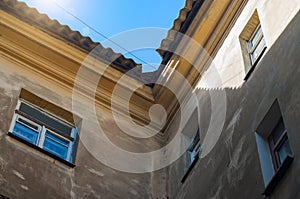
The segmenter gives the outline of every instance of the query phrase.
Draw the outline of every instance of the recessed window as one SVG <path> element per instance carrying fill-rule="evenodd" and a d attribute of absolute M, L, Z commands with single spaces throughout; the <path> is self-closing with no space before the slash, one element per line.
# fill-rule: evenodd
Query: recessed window
<path fill-rule="evenodd" d="M 269 196 L 273 191 L 290 166 L 293 160 L 293 155 L 291 146 L 289 142 L 288 132 L 284 123 L 284 119 L 282 116 L 279 106 L 278 101 L 275 101 L 271 107 L 267 114 L 259 125 L 256 131 L 256 139 L 259 157 L 265 186 L 264 195 Z"/>
<path fill-rule="evenodd" d="M 279 170 L 280 167 L 288 156 L 292 154 L 292 153 L 289 142 L 286 129 L 282 118 L 280 118 L 277 124 L 273 130 L 271 134 L 268 139 L 270 149 L 271 157 L 272 155 L 272 160 L 275 172 Z"/>
<path fill-rule="evenodd" d="M 51 156 L 61 161 L 73 164 L 74 162 L 75 151 L 77 140 L 77 128 L 73 125 L 66 121 L 53 115 L 50 113 L 45 111 L 33 104 L 24 100 L 20 99 L 18 102 L 12 122 L 9 134 L 14 137 L 23 142 L 28 144 L 41 151 L 46 153 Z"/>
<path fill-rule="evenodd" d="M 251 37 L 247 43 L 248 51 L 251 60 L 251 64 L 254 65 L 258 60 L 262 54 L 264 49 L 266 46 L 266 44 L 263 35 L 261 25 L 259 24 L 256 29 L 251 36 Z"/>
<path fill-rule="evenodd" d="M 246 75 L 244 79 L 247 80 L 262 57 L 266 49 L 266 44 L 263 33 L 261 24 L 260 23 L 257 11 L 255 9 L 255 11 L 248 22 L 240 35 L 240 42 L 242 50 L 244 62 L 245 73 Z"/>
<path fill-rule="evenodd" d="M 189 165 L 191 165 L 195 160 L 198 156 L 200 148 L 200 141 L 199 128 L 198 128 L 187 151 L 189 159 Z"/>
<path fill-rule="evenodd" d="M 185 155 L 184 156 L 186 160 L 185 162 L 184 171 L 184 175 L 181 181 L 182 182 L 184 182 L 188 175 L 191 171 L 199 157 L 200 147 L 200 136 L 199 129 L 198 127 L 196 131 L 194 134 L 190 144 Z"/>

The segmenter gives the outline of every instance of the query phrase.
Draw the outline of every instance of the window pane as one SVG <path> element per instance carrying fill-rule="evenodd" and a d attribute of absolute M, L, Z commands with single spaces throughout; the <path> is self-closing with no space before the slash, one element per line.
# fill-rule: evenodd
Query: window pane
<path fill-rule="evenodd" d="M 287 156 L 287 155 L 292 153 L 291 150 L 288 139 L 286 139 L 281 147 L 279 148 L 278 152 L 280 163 L 281 165 L 285 159 Z"/>
<path fill-rule="evenodd" d="M 63 159 L 65 159 L 67 158 L 68 146 L 69 142 L 66 141 L 59 137 L 52 134 L 48 132 L 46 132 L 46 134 L 43 149 L 44 149 L 49 152 Z"/>
<path fill-rule="evenodd" d="M 273 131 L 272 136 L 273 141 L 275 144 L 276 145 L 281 137 L 285 130 L 285 128 L 282 118 L 281 118 L 276 126 Z"/>
<path fill-rule="evenodd" d="M 14 134 L 23 139 L 26 141 L 27 141 L 33 144 L 36 144 L 38 136 L 38 132 L 35 131 L 28 127 L 17 122 L 16 122 L 13 130 L 13 134 Z"/>
<path fill-rule="evenodd" d="M 263 38 L 262 38 L 254 51 L 253 54 L 256 58 L 259 56 L 265 46 L 265 42 Z"/>
<path fill-rule="evenodd" d="M 192 152 L 193 151 L 194 151 L 197 145 L 200 141 L 201 140 L 193 140 L 190 144 L 189 149 L 188 147 L 188 151 Z"/>
<path fill-rule="evenodd" d="M 20 122 L 32 128 L 37 131 L 39 130 L 39 126 L 37 125 L 35 125 L 19 117 L 18 120 Z"/>
<path fill-rule="evenodd" d="M 265 43 L 264 38 L 262 38 L 258 45 L 256 47 L 252 54 L 251 53 L 252 63 L 253 63 L 255 62 L 262 52 L 265 46 Z"/>
<path fill-rule="evenodd" d="M 260 25 L 257 30 L 255 32 L 253 36 L 250 41 L 251 41 L 252 45 L 252 46 L 256 46 L 254 45 L 259 42 L 262 36 L 262 30 Z"/>
<path fill-rule="evenodd" d="M 192 151 L 188 151 L 190 164 L 192 163 L 198 154 L 200 149 L 200 142 L 198 142 L 195 146 L 195 147 Z"/>
<path fill-rule="evenodd" d="M 60 143 L 60 144 L 68 147 L 69 141 L 66 140 L 52 133 L 47 130 L 46 133 L 46 135 L 45 136 L 50 139 L 51 139 L 56 142 Z"/>
<path fill-rule="evenodd" d="M 41 111 L 30 106 L 24 103 L 21 103 L 19 110 L 24 113 L 34 118 L 38 121 L 43 123 L 61 132 L 68 136 L 70 136 L 72 129 L 70 126 L 65 124 L 54 118 L 49 116 Z"/>
<path fill-rule="evenodd" d="M 191 152 L 195 150 L 195 148 L 200 141 L 200 137 L 199 130 L 198 128 L 197 131 L 192 141 L 191 142 L 189 147 L 188 150 L 189 151 Z"/>

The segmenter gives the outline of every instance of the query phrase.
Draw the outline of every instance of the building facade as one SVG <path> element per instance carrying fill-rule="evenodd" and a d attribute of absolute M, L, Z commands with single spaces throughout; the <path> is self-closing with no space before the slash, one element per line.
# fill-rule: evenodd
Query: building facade
<path fill-rule="evenodd" d="M 157 52 L 163 57 L 161 65 L 151 78 L 140 71 L 142 66 L 82 35 L 15 0 L 2 0 L 0 6 L 0 198 L 159 198 L 266 198 L 299 198 L 300 171 L 299 124 L 300 86 L 296 83 L 299 77 L 300 29 L 299 1 L 225 0 L 188 0 Z"/>
<path fill-rule="evenodd" d="M 104 124 L 102 128 L 110 132 L 108 136 L 115 137 L 114 141 L 119 140 L 121 145 L 133 152 L 139 148 L 147 149 L 158 145 L 155 138 L 147 143 L 141 143 L 136 140 L 124 137 L 114 122 L 110 106 L 111 102 L 112 88 L 124 73 L 132 68 L 136 68 L 136 75 L 141 70 L 141 66 L 109 49 L 105 48 L 65 26 L 64 26 L 20 2 L 10 1 L 0 1 L 1 63 L 1 142 L 0 147 L 1 155 L 0 194 L 9 198 L 150 198 L 152 193 L 151 178 L 151 173 L 135 174 L 115 170 L 99 162 L 95 156 L 85 146 L 93 147 L 93 143 L 84 144 L 82 136 L 86 133 L 90 138 L 86 137 L 86 140 L 94 140 L 93 136 L 95 129 L 91 126 L 85 127 L 85 121 L 91 121 L 78 113 L 85 110 L 96 113 L 81 105 L 92 99 L 99 121 Z M 154 103 L 150 87 L 146 86 L 138 91 L 131 97 L 138 101 L 143 101 L 143 105 L 131 103 L 132 114 L 136 122 L 143 123 L 148 119 L 141 109 Z M 126 76 L 126 84 L 119 83 L 122 89 L 133 87 L 141 84 L 138 77 Z M 90 94 L 95 82 L 99 85 L 93 99 Z M 84 87 L 77 88 L 77 95 L 72 91 L 76 81 Z M 101 73 L 106 69 L 98 83 L 93 75 Z M 76 76 L 79 70 L 84 67 L 87 74 Z M 120 105 L 125 104 L 123 99 L 115 95 Z M 77 96 L 76 100 L 79 104 L 72 102 L 73 94 Z M 95 55 L 90 55 L 91 59 L 85 59 L 92 50 Z M 104 148 L 105 152 L 109 156 L 110 150 Z M 120 111 L 121 107 L 116 107 L 116 111 Z"/>
<path fill-rule="evenodd" d="M 198 106 L 190 111 L 198 113 L 192 115 L 181 132 L 191 139 L 186 154 L 165 170 L 168 174 L 167 191 L 169 198 L 299 198 L 298 183 L 299 164 L 297 159 L 299 151 L 298 144 L 299 137 L 297 131 L 298 105 L 299 99 L 297 95 L 299 88 L 296 82 L 298 75 L 299 55 L 299 1 L 290 1 L 286 3 L 278 1 L 249 1 L 197 1 L 181 10 L 179 17 L 175 22 L 166 39 L 162 41 L 161 48 L 157 50 L 163 57 L 163 64 L 167 65 L 159 70 L 164 76 L 169 77 L 168 84 L 174 84 L 179 80 L 172 77 L 173 71 L 178 71 L 189 81 L 197 96 Z M 154 94 L 158 93 L 157 99 L 163 101 L 165 96 L 159 94 L 158 88 L 154 87 Z M 194 102 L 187 102 L 187 108 L 194 106 Z M 189 39 L 184 38 L 180 33 L 187 35 Z M 164 49 L 171 49 L 171 53 Z"/>

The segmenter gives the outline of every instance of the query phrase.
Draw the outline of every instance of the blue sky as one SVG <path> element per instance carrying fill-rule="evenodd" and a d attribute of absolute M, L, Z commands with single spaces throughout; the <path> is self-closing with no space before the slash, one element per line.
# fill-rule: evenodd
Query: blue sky
<path fill-rule="evenodd" d="M 79 0 L 19 0 L 26 2 L 28 6 L 37 8 L 42 13 L 46 13 L 50 18 L 59 20 L 61 24 L 69 25 L 71 29 L 80 31 L 85 36 L 91 37 L 93 41 L 101 42 L 106 47 L 110 47 L 119 52 L 121 51 L 127 57 L 131 57 L 138 63 L 143 64 L 143 71 L 151 71 L 160 63 L 161 59 L 159 55 L 155 52 L 155 48 L 159 47 L 161 41 L 165 36 L 167 30 L 171 28 L 173 21 L 177 18 L 180 9 L 184 6 L 185 0 L 99 0 L 89 0 L 85 1 Z M 108 40 L 93 31 L 92 29 L 81 23 L 55 4 L 55 2 L 82 20 L 91 27 L 122 46 L 123 48 L 128 49 L 133 54 L 143 60 L 140 60 L 129 54 L 121 50 Z M 151 48 L 139 48 L 138 50 L 134 50 L 129 46 L 133 43 L 141 41 L 139 40 L 145 40 L 144 42 L 151 42 Z M 149 27 L 162 28 L 155 33 L 143 28 L 148 28 Z M 150 65 L 143 63 L 143 61 L 150 64 Z M 137 29 L 140 31 L 135 31 Z"/>

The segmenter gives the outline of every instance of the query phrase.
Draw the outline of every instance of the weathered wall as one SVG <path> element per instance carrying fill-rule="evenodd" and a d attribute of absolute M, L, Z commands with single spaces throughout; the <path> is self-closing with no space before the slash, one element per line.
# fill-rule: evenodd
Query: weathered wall
<path fill-rule="evenodd" d="M 299 104 L 300 94 L 300 86 L 298 83 L 300 71 L 299 67 L 300 61 L 300 37 L 300 14 L 297 14 L 295 17 L 265 55 L 248 80 L 239 88 L 235 89 L 225 88 L 224 90 L 216 89 L 211 92 L 220 92 L 225 91 L 227 97 L 226 118 L 221 136 L 213 150 L 205 157 L 199 160 L 194 167 L 184 183 L 180 183 L 183 173 L 181 168 L 183 163 L 183 158 L 177 161 L 168 168 L 169 178 L 169 192 L 170 198 L 184 198 L 188 199 L 193 198 L 212 198 L 216 199 L 247 198 L 263 198 L 264 184 L 261 172 L 260 165 L 254 132 L 274 101 L 278 99 L 282 114 L 287 130 L 291 147 L 294 153 L 294 161 L 289 169 L 273 193 L 270 198 L 279 199 L 288 199 L 300 198 L 300 194 L 299 190 L 300 182 L 299 174 L 300 170 L 300 151 L 299 116 L 300 108 Z M 200 106 L 200 131 L 206 132 L 210 122 L 210 107 L 204 106 L 210 103 L 210 99 L 211 93 L 207 91 L 198 90 Z M 271 2 L 266 0 L 265 4 Z M 268 39 L 267 43 L 272 42 Z"/>
<path fill-rule="evenodd" d="M 221 88 L 228 87 L 238 87 L 243 83 L 245 75 L 245 70 L 242 51 L 239 39 L 240 34 L 248 22 L 255 10 L 257 10 L 268 51 L 291 20 L 299 11 L 300 7 L 300 2 L 297 0 L 290 0 L 286 2 L 278 0 L 269 1 L 257 0 L 249 0 L 225 40 L 214 59 L 213 66 L 218 70 L 211 70 L 212 67 L 206 71 L 203 80 L 208 80 L 209 84 L 208 86 L 212 88 L 221 87 Z M 221 77 L 222 81 L 213 81 L 216 74 Z M 204 81 L 200 81 L 199 86 L 202 87 L 207 87 Z"/>
<path fill-rule="evenodd" d="M 48 101 L 53 103 L 67 110 L 72 110 L 72 93 L 52 82 L 47 80 L 42 76 L 37 75 L 26 68 L 26 64 L 12 60 L 0 54 L 0 194 L 7 196 L 12 199 L 56 198 L 152 198 L 151 178 L 151 174 L 130 174 L 112 169 L 104 165 L 92 156 L 82 143 L 79 143 L 75 164 L 75 168 L 71 168 L 48 156 L 22 143 L 7 135 L 11 121 L 21 88 L 24 88 Z M 109 134 L 122 134 L 113 122 L 114 120 L 110 113 L 105 109 L 100 107 L 98 113 L 100 116 L 100 122 L 105 124 L 105 128 L 110 130 Z M 137 141 L 131 140 L 123 142 L 117 135 L 114 141 L 121 143 L 126 147 L 136 149 L 142 145 L 137 146 Z M 143 148 L 148 145 L 144 143 Z M 154 146 L 149 143 L 148 146 Z"/>

